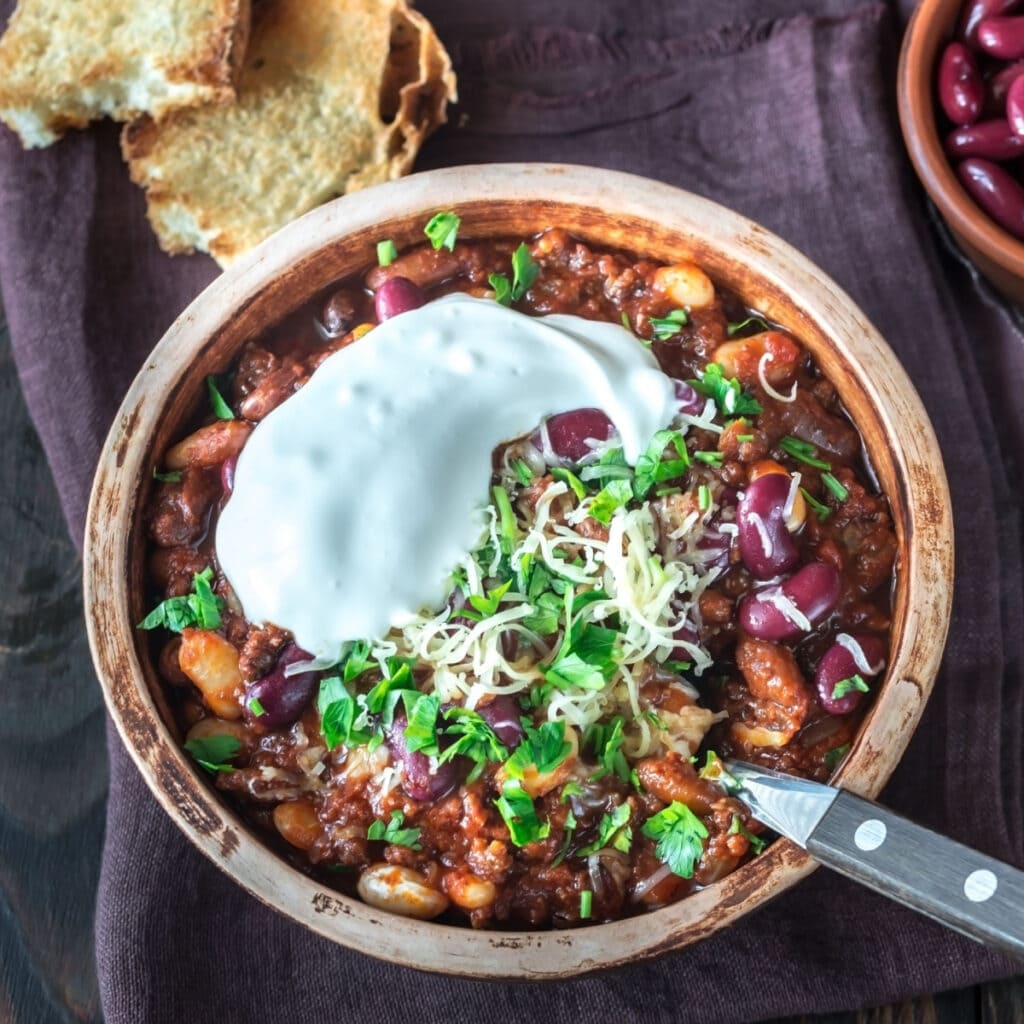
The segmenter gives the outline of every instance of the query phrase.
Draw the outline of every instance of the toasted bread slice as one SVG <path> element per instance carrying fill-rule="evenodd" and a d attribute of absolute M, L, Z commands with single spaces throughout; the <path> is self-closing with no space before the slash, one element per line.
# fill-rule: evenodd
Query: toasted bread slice
<path fill-rule="evenodd" d="M 105 114 L 123 121 L 145 112 L 159 116 L 178 107 L 233 100 L 235 83 L 249 31 L 250 0 L 48 0 L 20 0 L 0 43 L 0 118 L 18 134 L 25 147 L 45 146 L 55 141 L 68 127 L 80 127 Z"/>
<path fill-rule="evenodd" d="M 207 251 L 225 266 L 291 220 L 330 198 L 399 176 L 410 168 L 423 139 L 445 120 L 446 103 L 455 97 L 455 81 L 448 56 L 428 21 L 401 0 L 265 0 L 254 8 L 252 31 L 235 105 L 181 110 L 160 119 L 144 117 L 124 127 L 121 146 L 134 180 L 147 190 L 149 220 L 168 252 Z"/>

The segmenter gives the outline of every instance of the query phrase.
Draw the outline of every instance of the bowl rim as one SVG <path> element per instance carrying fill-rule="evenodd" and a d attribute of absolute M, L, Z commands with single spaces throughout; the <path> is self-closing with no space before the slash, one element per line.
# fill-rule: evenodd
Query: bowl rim
<path fill-rule="evenodd" d="M 942 47 L 949 37 L 963 0 L 920 0 L 909 21 L 900 50 L 897 73 L 897 108 L 904 143 L 919 179 L 953 232 L 991 261 L 1024 280 L 1024 243 L 996 223 L 964 189 L 943 149 L 938 130 L 934 86 L 935 69 Z"/>
<path fill-rule="evenodd" d="M 808 853 L 781 838 L 767 852 L 719 882 L 667 907 L 632 918 L 568 931 L 479 931 L 394 917 L 325 887 L 283 861 L 222 801 L 175 741 L 152 699 L 135 644 L 127 576 L 131 527 L 148 467 L 146 449 L 176 383 L 188 372 L 173 357 L 197 354 L 219 326 L 258 300 L 267 283 L 359 230 L 365 231 L 400 215 L 426 217 L 436 211 L 480 203 L 536 204 L 545 212 L 591 210 L 657 227 L 674 238 L 743 251 L 744 267 L 795 305 L 843 361 L 842 387 L 862 390 L 882 425 L 874 454 L 888 444 L 901 502 L 919 514 L 902 525 L 900 579 L 906 595 L 906 613 L 887 677 L 837 779 L 860 796 L 875 797 L 900 759 L 932 690 L 948 627 L 952 601 L 953 537 L 950 498 L 938 443 L 913 384 L 893 353 L 849 296 L 807 258 L 756 223 L 708 199 L 632 174 L 565 164 L 490 164 L 424 172 L 334 201 L 286 226 L 218 278 L 185 309 L 153 350 L 130 387 L 103 446 L 89 505 L 83 561 L 85 606 L 90 645 L 109 713 L 129 753 L 157 800 L 192 843 L 247 891 L 285 915 L 336 942 L 398 964 L 457 975 L 496 979 L 556 979 L 635 962 L 698 941 L 802 879 L 816 867 Z"/>

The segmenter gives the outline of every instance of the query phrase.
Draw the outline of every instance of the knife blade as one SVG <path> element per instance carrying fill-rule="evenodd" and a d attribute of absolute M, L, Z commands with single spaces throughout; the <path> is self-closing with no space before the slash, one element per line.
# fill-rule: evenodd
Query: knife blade
<path fill-rule="evenodd" d="M 834 787 L 733 760 L 723 761 L 729 777 L 721 780 L 735 797 L 745 803 L 760 822 L 806 849 L 818 862 L 982 943 L 1024 961 L 1024 872 L 912 822 L 875 803 Z"/>

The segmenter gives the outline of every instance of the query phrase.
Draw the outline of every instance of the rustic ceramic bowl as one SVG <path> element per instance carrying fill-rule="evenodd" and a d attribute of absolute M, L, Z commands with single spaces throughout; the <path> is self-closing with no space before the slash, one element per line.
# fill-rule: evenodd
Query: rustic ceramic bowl
<path fill-rule="evenodd" d="M 998 290 L 1014 302 L 1024 303 L 1024 243 L 1003 229 L 980 208 L 963 188 L 943 150 L 937 126 L 936 75 L 939 57 L 945 45 L 952 37 L 964 0 L 921 0 L 908 25 L 900 54 L 897 85 L 899 116 L 904 140 L 916 172 L 927 192 L 965 253 Z"/>
<path fill-rule="evenodd" d="M 557 978 L 627 963 L 696 942 L 774 896 L 814 870 L 812 859 L 789 841 L 779 840 L 765 854 L 696 895 L 645 916 L 569 931 L 519 932 L 480 931 L 393 917 L 331 890 L 289 866 L 258 839 L 182 751 L 144 641 L 134 626 L 144 616 L 144 536 L 139 513 L 152 486 L 150 468 L 181 430 L 203 392 L 204 376 L 226 368 L 244 343 L 339 279 L 374 262 L 376 240 L 392 237 L 400 248 L 421 239 L 424 222 L 438 210 L 455 209 L 462 216 L 462 236 L 527 236 L 556 224 L 597 245 L 626 248 L 667 262 L 691 257 L 756 308 L 793 331 L 813 353 L 856 421 L 893 510 L 900 550 L 894 605 L 894 641 L 885 682 L 841 773 L 843 786 L 869 797 L 877 794 L 896 765 L 919 719 L 939 665 L 950 613 L 953 547 L 950 505 L 940 452 L 921 402 L 895 356 L 850 298 L 805 258 L 763 228 L 705 199 L 635 176 L 572 166 L 505 165 L 458 168 L 417 175 L 330 203 L 287 227 L 214 282 L 178 319 L 152 353 L 126 397 L 102 452 L 89 512 L 85 557 L 85 596 L 92 650 L 108 706 L 121 736 L 156 798 L 190 840 L 234 880 L 270 906 L 337 942 L 407 966 L 453 974 L 528 979 Z"/>

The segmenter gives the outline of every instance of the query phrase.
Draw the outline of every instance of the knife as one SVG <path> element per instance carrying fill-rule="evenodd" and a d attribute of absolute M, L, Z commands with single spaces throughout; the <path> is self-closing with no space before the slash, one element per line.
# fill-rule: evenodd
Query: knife
<path fill-rule="evenodd" d="M 1024 872 L 916 824 L 875 803 L 830 786 L 737 761 L 723 761 L 730 778 L 721 779 L 731 793 L 745 803 L 760 822 L 801 846 L 822 864 L 973 939 L 1015 957 L 1024 959 Z"/>

